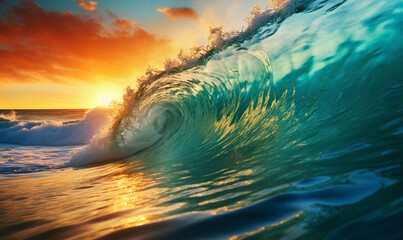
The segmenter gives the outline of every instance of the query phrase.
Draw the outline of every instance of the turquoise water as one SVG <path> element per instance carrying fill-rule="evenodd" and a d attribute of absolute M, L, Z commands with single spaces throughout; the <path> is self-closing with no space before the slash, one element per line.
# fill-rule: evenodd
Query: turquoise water
<path fill-rule="evenodd" d="M 315 1 L 291 5 L 275 15 L 263 15 L 254 23 L 256 27 L 219 47 L 214 53 L 186 70 L 151 81 L 126 102 L 125 108 L 113 122 L 109 132 L 89 140 L 109 123 L 102 110 L 92 110 L 82 119 L 55 124 L 22 121 L 27 130 L 17 129 L 17 120 L 5 115 L 0 130 L 2 179 L 0 185 L 1 233 L 5 238 L 58 239 L 63 238 L 86 239 L 294 239 L 403 239 L 403 173 L 402 168 L 403 98 L 403 1 Z M 29 138 L 42 136 L 40 145 Z M 28 165 L 23 158 L 31 159 Z"/>

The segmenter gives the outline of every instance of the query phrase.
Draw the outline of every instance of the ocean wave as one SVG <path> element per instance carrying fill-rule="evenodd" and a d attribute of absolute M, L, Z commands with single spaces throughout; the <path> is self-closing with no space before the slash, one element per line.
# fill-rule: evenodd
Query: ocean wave
<path fill-rule="evenodd" d="M 147 151 L 147 158 L 173 159 L 192 158 L 216 159 L 225 155 L 246 152 L 250 155 L 269 154 L 310 144 L 320 144 L 329 136 L 345 140 L 344 143 L 349 144 L 346 121 L 360 129 L 370 125 L 356 122 L 355 113 L 359 112 L 376 114 L 377 104 L 370 99 L 382 96 L 385 90 L 399 83 L 399 79 L 391 79 L 386 85 L 373 79 L 382 79 L 381 63 L 389 63 L 383 70 L 395 74 L 400 55 L 393 55 L 398 45 L 389 31 L 378 30 L 376 38 L 370 34 L 374 31 L 372 21 L 389 22 L 389 16 L 399 14 L 392 10 L 394 3 L 372 3 L 371 8 L 383 9 L 383 17 L 375 18 L 369 14 L 351 18 L 363 3 L 334 1 L 289 1 L 275 9 L 270 9 L 260 12 L 256 10 L 249 29 L 228 38 L 220 37 L 219 43 L 211 47 L 212 52 L 188 61 L 184 58 L 163 72 L 151 73 L 139 81 L 138 89 L 129 89 L 107 133 L 94 139 L 80 151 L 74 153 L 70 162 L 73 165 L 84 165 L 95 162 L 123 158 Z M 332 12 L 342 8 L 341 14 L 345 17 L 337 23 L 329 20 L 334 18 Z M 348 147 L 339 142 L 328 148 L 329 153 Z M 296 26 L 304 21 L 313 22 L 311 26 L 296 31 Z M 384 28 L 395 28 L 399 21 L 385 23 Z M 393 112 L 393 105 L 384 104 L 383 111 Z M 332 22 L 321 28 L 318 21 Z M 339 117 L 337 121 L 330 117 L 337 113 Z M 371 98 L 361 93 L 372 92 Z M 358 141 L 367 144 L 364 138 Z M 314 130 L 321 129 L 321 133 Z"/>
<path fill-rule="evenodd" d="M 201 154 L 201 152 L 209 152 L 205 148 L 207 144 L 213 145 L 218 142 L 218 148 L 223 147 L 233 141 L 234 134 L 243 135 L 250 143 L 254 138 L 247 128 L 253 128 L 259 126 L 255 131 L 262 130 L 261 135 L 273 131 L 264 119 L 270 114 L 270 107 L 274 108 L 275 95 L 273 90 L 271 69 L 269 60 L 265 52 L 237 51 L 229 56 L 218 56 L 210 60 L 204 67 L 200 67 L 158 79 L 151 84 L 145 90 L 144 97 L 131 109 L 131 114 L 119 120 L 119 124 L 114 126 L 107 136 L 95 139 L 83 150 L 73 156 L 71 163 L 75 165 L 80 165 L 95 161 L 102 161 L 112 158 L 126 157 L 137 153 L 149 148 L 158 146 L 159 151 L 169 154 L 163 150 L 172 149 L 182 153 L 190 150 L 195 154 Z M 204 146 L 200 150 L 197 146 Z M 267 138 L 271 135 L 267 134 Z"/>

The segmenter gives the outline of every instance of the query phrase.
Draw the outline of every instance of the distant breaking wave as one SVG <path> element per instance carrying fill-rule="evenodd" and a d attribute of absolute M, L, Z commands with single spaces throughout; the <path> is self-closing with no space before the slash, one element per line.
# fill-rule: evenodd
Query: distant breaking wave
<path fill-rule="evenodd" d="M 0 115 L 0 143 L 35 146 L 60 146 L 83 145 L 89 143 L 92 138 L 96 135 L 102 133 L 103 130 L 109 126 L 111 118 L 111 110 L 96 108 L 86 113 L 85 119 L 78 121 L 63 122 L 61 121 L 27 121 L 19 120 L 15 112 L 8 114 Z"/>

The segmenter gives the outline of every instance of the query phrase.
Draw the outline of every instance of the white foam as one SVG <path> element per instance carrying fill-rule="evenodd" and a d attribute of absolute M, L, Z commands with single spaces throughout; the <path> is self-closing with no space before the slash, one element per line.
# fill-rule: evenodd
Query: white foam
<path fill-rule="evenodd" d="M 80 149 L 78 149 L 72 152 L 72 157 L 67 165 L 68 166 L 81 166 L 91 164 L 98 162 L 117 160 L 137 153 L 154 145 L 157 141 L 161 139 L 162 135 L 158 133 L 158 124 L 154 125 L 152 120 L 145 116 L 144 115 L 138 123 L 134 119 L 132 124 L 139 124 L 138 128 L 126 131 L 121 142 L 118 144 L 114 144 L 111 139 L 110 133 L 106 131 L 94 136 L 89 144 Z"/>

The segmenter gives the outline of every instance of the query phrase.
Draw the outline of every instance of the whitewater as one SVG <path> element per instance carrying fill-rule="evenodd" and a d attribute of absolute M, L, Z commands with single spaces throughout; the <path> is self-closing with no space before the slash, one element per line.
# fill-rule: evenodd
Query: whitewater
<path fill-rule="evenodd" d="M 210 45 L 196 54 L 179 60 L 162 71 L 150 73 L 140 80 L 136 89 L 128 89 L 122 103 L 113 109 L 98 108 L 87 111 L 0 111 L 0 236 L 5 239 L 397 239 L 403 238 L 403 100 L 403 1 L 313 0 L 309 1 L 290 1 L 265 10 L 254 9 L 249 25 L 244 31 L 227 33 L 217 30 Z"/>

